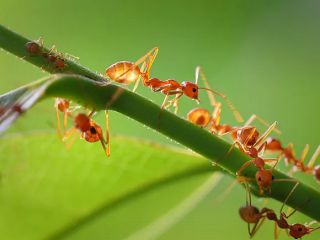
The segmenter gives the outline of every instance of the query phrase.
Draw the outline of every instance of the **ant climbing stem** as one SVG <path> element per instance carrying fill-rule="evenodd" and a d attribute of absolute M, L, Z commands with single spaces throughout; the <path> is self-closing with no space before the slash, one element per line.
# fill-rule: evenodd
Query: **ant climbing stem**
<path fill-rule="evenodd" d="M 298 181 L 294 179 L 287 178 L 279 179 L 275 179 L 272 173 L 275 168 L 279 162 L 280 158 L 274 159 L 268 159 L 264 160 L 257 156 L 254 160 L 244 163 L 237 173 L 237 178 L 240 183 L 246 182 L 250 182 L 255 181 L 259 188 L 259 191 L 260 195 L 264 195 L 264 190 L 268 190 L 269 194 L 271 194 L 271 187 L 272 183 L 277 182 L 292 182 L 297 183 Z M 255 174 L 255 178 L 251 178 L 243 176 L 239 176 L 241 175 L 239 174 L 251 164 L 254 164 L 258 169 Z M 269 169 L 266 169 L 264 165 L 265 165 L 266 162 L 270 162 L 272 161 L 276 161 L 274 165 Z"/>

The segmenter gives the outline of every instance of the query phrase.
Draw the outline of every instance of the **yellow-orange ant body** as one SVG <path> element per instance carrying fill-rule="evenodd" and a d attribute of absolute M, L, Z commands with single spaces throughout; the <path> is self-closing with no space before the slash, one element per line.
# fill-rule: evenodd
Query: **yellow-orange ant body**
<path fill-rule="evenodd" d="M 231 103 L 226 96 L 222 94 L 212 90 L 208 88 L 198 88 L 198 79 L 201 68 L 199 67 L 196 68 L 196 73 L 195 82 L 185 81 L 181 83 L 173 79 L 163 80 L 156 78 L 150 78 L 150 70 L 153 63 L 158 53 L 158 49 L 159 48 L 155 47 L 142 57 L 135 62 L 123 61 L 117 62 L 108 67 L 105 72 L 108 77 L 112 80 L 121 83 L 127 84 L 135 82 L 135 87 L 134 85 L 133 91 L 135 91 L 138 85 L 141 77 L 144 85 L 148 87 L 155 92 L 161 92 L 165 94 L 165 98 L 162 104 L 162 108 L 166 107 L 171 106 L 172 104 L 176 106 L 176 113 L 178 109 L 178 101 L 181 96 L 184 95 L 199 102 L 198 91 L 199 89 L 203 89 L 211 92 L 225 99 L 229 105 L 234 109 L 233 105 Z M 168 106 L 167 105 L 169 95 L 176 95 L 174 99 L 170 101 Z M 242 118 L 238 113 L 237 118 Z M 143 66 L 139 67 L 140 63 Z"/>

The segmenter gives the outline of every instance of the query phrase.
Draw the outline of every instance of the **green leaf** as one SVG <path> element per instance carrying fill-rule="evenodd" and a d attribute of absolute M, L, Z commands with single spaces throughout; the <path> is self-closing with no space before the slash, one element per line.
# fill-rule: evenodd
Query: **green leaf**
<path fill-rule="evenodd" d="M 204 195 L 219 181 L 220 177 L 210 177 L 213 170 L 209 163 L 191 153 L 149 142 L 121 137 L 112 137 L 112 158 L 106 158 L 100 144 L 91 144 L 81 140 L 76 141 L 71 149 L 67 150 L 54 134 L 36 133 L 25 135 L 8 135 L 0 140 L 0 152 L 7 153 L 0 163 L 1 178 L 0 193 L 0 225 L 1 239 L 39 239 L 72 236 L 76 231 L 99 218 L 102 214 L 108 217 L 108 212 L 129 202 L 134 202 L 137 197 L 149 191 L 174 184 L 179 181 L 185 183 L 184 188 L 171 187 L 161 193 L 165 195 L 170 195 L 170 201 L 162 203 L 160 195 L 158 202 L 154 203 L 157 207 L 147 208 L 149 212 L 139 224 L 133 225 L 126 232 L 121 229 L 114 229 L 111 234 L 116 237 L 137 231 L 148 223 L 177 205 L 187 197 L 205 181 L 211 178 L 206 184 Z M 107 225 L 99 231 L 112 228 L 112 223 L 110 217 Z M 145 206 L 135 206 L 139 209 L 144 209 Z M 200 201 L 193 200 L 196 204 Z"/>

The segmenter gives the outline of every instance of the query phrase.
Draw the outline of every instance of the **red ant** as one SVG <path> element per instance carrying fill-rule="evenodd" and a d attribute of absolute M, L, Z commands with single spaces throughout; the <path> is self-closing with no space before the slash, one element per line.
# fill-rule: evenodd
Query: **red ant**
<path fill-rule="evenodd" d="M 225 99 L 230 107 L 236 112 L 233 106 L 226 96 L 222 94 L 212 90 L 208 88 L 198 88 L 198 80 L 199 72 L 202 71 L 200 67 L 196 67 L 196 74 L 195 83 L 185 81 L 180 84 L 177 80 L 170 79 L 163 81 L 157 78 L 150 78 L 150 70 L 153 63 L 158 53 L 158 49 L 159 48 L 155 47 L 142 57 L 134 63 L 133 62 L 123 61 L 118 62 L 110 66 L 106 70 L 106 75 L 112 80 L 121 83 L 128 84 L 135 81 L 135 85 L 132 91 L 135 91 L 139 83 L 141 77 L 142 77 L 144 85 L 151 88 L 152 91 L 157 92 L 161 92 L 166 95 L 161 107 L 164 108 L 172 105 L 172 102 L 176 107 L 175 113 L 178 109 L 178 100 L 183 94 L 190 98 L 199 101 L 198 94 L 198 89 L 203 89 L 211 92 Z M 169 95 L 176 95 L 176 97 L 166 106 L 168 99 Z M 242 120 L 241 116 L 237 112 L 237 117 Z M 142 64 L 141 68 L 138 66 Z"/>
<path fill-rule="evenodd" d="M 292 181 L 296 182 L 296 180 L 292 179 L 274 179 L 272 173 L 274 169 L 278 163 L 280 159 L 280 157 L 277 159 L 262 159 L 258 154 L 263 153 L 265 144 L 262 144 L 257 151 L 255 148 L 250 148 L 248 152 L 249 156 L 254 158 L 254 159 L 244 163 L 241 167 L 237 172 L 236 174 L 239 182 L 257 181 L 256 182 L 259 188 L 259 191 L 261 195 L 263 194 L 265 189 L 268 189 L 269 193 L 271 193 L 271 186 L 272 182 L 292 182 Z M 241 172 L 251 165 L 252 164 L 254 164 L 258 169 L 258 170 L 255 175 L 255 179 L 250 178 L 242 176 L 240 176 Z M 271 169 L 265 169 L 265 163 L 269 162 L 273 162 L 274 161 L 276 162 L 272 167 Z"/>
<path fill-rule="evenodd" d="M 94 121 L 90 118 L 94 113 L 94 111 L 93 111 L 88 115 L 81 113 L 77 114 L 74 118 L 74 127 L 70 129 L 65 133 L 64 138 L 65 139 L 74 133 L 75 130 L 79 130 L 81 133 L 81 137 L 87 141 L 88 142 L 95 142 L 100 141 L 105 152 L 108 157 L 110 154 L 110 141 L 108 121 L 108 116 L 106 111 L 106 139 L 104 138 L 101 127 Z"/>
<path fill-rule="evenodd" d="M 299 183 L 297 182 L 288 195 L 283 203 L 281 208 L 280 211 L 280 217 L 278 218 L 274 211 L 272 209 L 264 208 L 262 209 L 266 214 L 267 219 L 275 222 L 274 232 L 274 236 L 276 240 L 278 237 L 278 233 L 277 228 L 289 230 L 289 235 L 294 238 L 296 239 L 300 238 L 300 239 L 307 234 L 309 234 L 314 231 L 318 229 L 320 229 L 320 227 L 315 228 L 309 227 L 311 224 L 306 225 L 297 223 L 295 224 L 289 224 L 288 222 L 288 218 L 292 216 L 297 210 L 296 208 L 292 213 L 288 215 L 283 212 L 283 210 L 284 206 L 296 188 L 298 187 Z"/>
<path fill-rule="evenodd" d="M 287 147 L 282 147 L 282 145 L 280 141 L 276 139 L 272 138 L 268 138 L 267 141 L 266 150 L 268 150 L 272 152 L 280 152 L 280 157 L 283 156 L 287 165 L 291 163 L 295 166 L 290 170 L 291 175 L 294 171 L 300 170 L 303 172 L 313 174 L 318 182 L 319 180 L 320 182 L 320 165 L 318 165 L 314 167 L 314 164 L 316 160 L 320 153 L 320 144 L 312 156 L 307 164 L 305 166 L 304 161 L 305 159 L 309 150 L 309 145 L 307 144 L 303 150 L 300 159 L 298 159 L 294 156 L 293 145 L 289 143 Z"/>

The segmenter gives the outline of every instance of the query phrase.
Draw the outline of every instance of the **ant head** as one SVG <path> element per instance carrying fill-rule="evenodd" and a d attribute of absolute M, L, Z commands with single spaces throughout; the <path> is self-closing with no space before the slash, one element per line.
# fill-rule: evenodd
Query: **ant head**
<path fill-rule="evenodd" d="M 246 206 L 240 207 L 239 210 L 239 214 L 240 216 L 245 222 L 250 223 L 257 223 L 260 218 L 260 214 L 259 209 L 253 206 L 247 205 Z"/>
<path fill-rule="evenodd" d="M 290 236 L 294 237 L 296 239 L 300 238 L 309 233 L 311 229 L 302 224 L 294 224 L 290 226 L 290 233 L 289 231 Z"/>
<path fill-rule="evenodd" d="M 74 124 L 75 128 L 76 128 L 82 132 L 85 132 L 89 130 L 91 126 L 90 122 L 90 118 L 85 114 L 81 113 L 77 115 L 76 115 L 74 119 Z"/>
<path fill-rule="evenodd" d="M 198 95 L 198 85 L 194 83 L 185 81 L 181 83 L 183 93 L 187 96 L 192 99 L 199 100 Z"/>
<path fill-rule="evenodd" d="M 314 175 L 317 181 L 320 181 L 320 165 L 316 165 L 318 166 L 315 166 L 314 171 Z"/>
<path fill-rule="evenodd" d="M 268 139 L 267 137 L 266 143 L 267 141 L 266 150 L 278 151 L 282 150 L 282 146 L 280 141 L 277 139 L 270 137 Z"/>
<path fill-rule="evenodd" d="M 237 136 L 240 142 L 244 143 L 247 142 L 247 146 L 251 146 L 257 142 L 259 136 L 259 132 L 254 128 L 256 127 L 246 127 L 248 128 L 241 129 L 238 131 Z"/>
<path fill-rule="evenodd" d="M 187 115 L 187 119 L 194 124 L 201 127 L 206 127 L 211 119 L 210 114 L 206 109 L 200 108 L 196 108 L 189 111 L 189 113 Z"/>
<path fill-rule="evenodd" d="M 61 98 L 56 98 L 55 101 L 55 106 L 58 110 L 62 112 L 66 112 L 68 109 L 70 105 L 70 102 L 68 100 Z"/>
<path fill-rule="evenodd" d="M 100 126 L 96 123 L 94 121 L 90 121 L 90 126 L 88 130 L 82 133 L 82 136 L 86 141 L 91 142 L 95 142 L 99 141 L 102 135 L 102 130 Z"/>
<path fill-rule="evenodd" d="M 255 176 L 256 178 L 257 184 L 262 188 L 266 188 L 270 187 L 271 184 L 273 179 L 272 172 L 273 171 L 269 170 L 262 169 L 258 171 L 257 171 Z"/>

